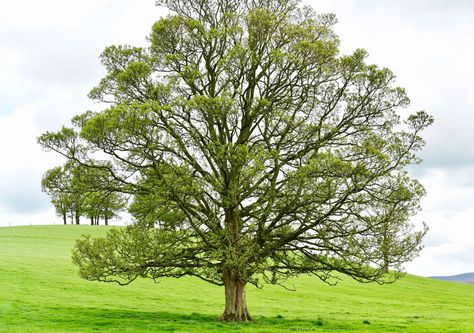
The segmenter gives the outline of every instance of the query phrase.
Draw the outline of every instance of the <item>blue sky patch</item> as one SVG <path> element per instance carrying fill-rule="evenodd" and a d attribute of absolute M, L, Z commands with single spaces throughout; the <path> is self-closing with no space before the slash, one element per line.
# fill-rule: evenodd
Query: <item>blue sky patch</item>
<path fill-rule="evenodd" d="M 14 112 L 14 108 L 9 104 L 0 100 L 0 117 L 9 115 L 13 113 Z"/>

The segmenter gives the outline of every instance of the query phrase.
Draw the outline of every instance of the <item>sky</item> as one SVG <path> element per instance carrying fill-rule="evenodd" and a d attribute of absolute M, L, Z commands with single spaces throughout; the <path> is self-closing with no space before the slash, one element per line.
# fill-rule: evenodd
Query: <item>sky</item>
<path fill-rule="evenodd" d="M 448 275 L 474 271 L 474 44 L 471 39 L 474 34 L 474 2 L 470 0 L 306 0 L 318 13 L 335 13 L 339 22 L 334 29 L 341 39 L 341 54 L 349 54 L 357 48 L 365 48 L 370 53 L 369 62 L 391 69 L 397 76 L 397 84 L 406 88 L 411 99 L 411 106 L 406 112 L 425 110 L 435 117 L 435 124 L 424 133 L 427 145 L 422 154 L 424 162 L 409 170 L 425 187 L 428 193 L 422 202 L 423 211 L 411 219 L 417 225 L 426 222 L 430 229 L 424 241 L 425 247 L 420 256 L 405 266 L 409 273 L 425 276 L 436 275 Z M 0 0 L 0 226 L 61 223 L 61 219 L 56 217 L 47 196 L 41 192 L 40 183 L 42 174 L 48 169 L 62 163 L 61 159 L 52 153 L 44 153 L 36 143 L 36 137 L 48 130 L 56 130 L 68 122 L 73 115 L 99 108 L 86 98 L 89 91 L 105 73 L 97 59 L 105 46 L 116 44 L 144 46 L 152 24 L 164 13 L 163 9 L 154 6 L 154 0 L 86 0 L 78 1 L 46 0 L 38 1 L 32 0 L 14 1 Z"/>

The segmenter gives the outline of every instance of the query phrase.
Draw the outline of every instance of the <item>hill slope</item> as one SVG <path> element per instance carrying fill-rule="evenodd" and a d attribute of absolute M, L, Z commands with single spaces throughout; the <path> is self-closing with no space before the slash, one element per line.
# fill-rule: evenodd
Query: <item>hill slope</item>
<path fill-rule="evenodd" d="M 429 278 L 440 280 L 455 282 L 470 283 L 474 283 L 474 273 L 463 273 L 465 274 L 461 274 L 450 276 L 433 276 Z"/>
<path fill-rule="evenodd" d="M 392 285 L 360 284 L 346 278 L 334 287 L 328 286 L 311 277 L 302 277 L 291 281 L 298 291 L 290 292 L 279 287 L 269 286 L 259 290 L 249 287 L 248 294 L 249 308 L 257 323 L 251 324 L 225 324 L 215 321 L 223 309 L 223 290 L 195 279 L 166 279 L 157 285 L 150 281 L 138 281 L 127 287 L 81 280 L 70 260 L 70 251 L 75 239 L 84 232 L 99 235 L 107 231 L 106 227 L 76 226 L 0 227 L 0 332 L 160 332 L 164 331 L 187 332 L 231 331 L 248 332 L 430 332 L 474 332 L 474 286 L 409 276 Z"/>

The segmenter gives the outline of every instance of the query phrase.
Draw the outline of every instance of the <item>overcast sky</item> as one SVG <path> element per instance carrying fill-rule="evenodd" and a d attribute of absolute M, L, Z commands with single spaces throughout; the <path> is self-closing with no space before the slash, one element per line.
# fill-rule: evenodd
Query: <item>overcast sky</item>
<path fill-rule="evenodd" d="M 428 193 L 423 202 L 423 212 L 412 219 L 414 223 L 426 222 L 430 228 L 422 255 L 413 262 L 406 265 L 408 272 L 420 275 L 446 275 L 474 271 L 474 44 L 471 39 L 474 34 L 474 0 L 307 0 L 319 13 L 332 12 L 340 19 L 335 31 L 341 36 L 341 53 L 349 53 L 358 48 L 365 48 L 370 54 L 369 61 L 394 71 L 398 78 L 398 84 L 406 88 L 412 101 L 410 111 L 425 110 L 435 116 L 436 124 L 424 133 L 428 145 L 423 153 L 424 163 L 411 169 L 412 174 L 422 182 Z M 163 13 L 161 9 L 154 6 L 154 0 L 86 0 L 80 1 L 46 0 L 38 1 L 32 0 L 14 1 L 0 0 L 0 149 L 1 153 L 0 174 L 0 225 L 46 224 L 62 222 L 55 216 L 47 196 L 41 193 L 40 180 L 44 171 L 60 163 L 60 159 L 52 153 L 45 154 L 36 143 L 36 136 L 48 130 L 56 130 L 74 115 L 96 107 L 86 97 L 87 93 L 99 80 L 104 73 L 97 58 L 105 46 L 115 44 L 145 45 L 152 23 Z"/>

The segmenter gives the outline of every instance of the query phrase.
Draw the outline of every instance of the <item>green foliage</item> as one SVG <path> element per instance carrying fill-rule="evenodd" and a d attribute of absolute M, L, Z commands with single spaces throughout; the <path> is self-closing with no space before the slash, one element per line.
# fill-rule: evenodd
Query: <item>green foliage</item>
<path fill-rule="evenodd" d="M 124 197 L 114 192 L 101 192 L 95 191 L 85 193 L 85 199 L 83 205 L 84 214 L 92 221 L 96 220 L 98 225 L 98 219 L 103 218 L 108 225 L 108 221 L 113 218 L 118 216 L 118 213 L 124 209 L 126 205 L 126 201 Z"/>
<path fill-rule="evenodd" d="M 41 182 L 42 190 L 49 195 L 58 215 L 63 217 L 64 224 L 66 224 L 66 218 L 70 215 L 72 222 L 74 217 L 77 225 L 80 217 L 83 213 L 84 196 L 75 176 L 76 172 L 75 167 L 72 163 L 66 163 L 65 167 L 56 167 L 46 172 L 43 177 Z"/>
<path fill-rule="evenodd" d="M 62 167 L 56 167 L 46 172 L 43 177 L 42 182 L 42 189 L 49 195 L 58 215 L 63 217 L 64 224 L 66 224 L 66 217 L 70 214 L 72 220 L 74 216 L 76 224 L 80 224 L 80 217 L 85 216 L 89 218 L 93 224 L 98 224 L 98 219 L 103 218 L 107 224 L 110 219 L 117 216 L 118 212 L 122 211 L 127 203 L 124 196 L 114 191 L 113 182 L 108 175 L 102 171 L 98 165 L 93 168 L 85 168 L 70 161 Z M 73 120 L 79 122 L 84 122 L 84 118 L 79 116 Z"/>

